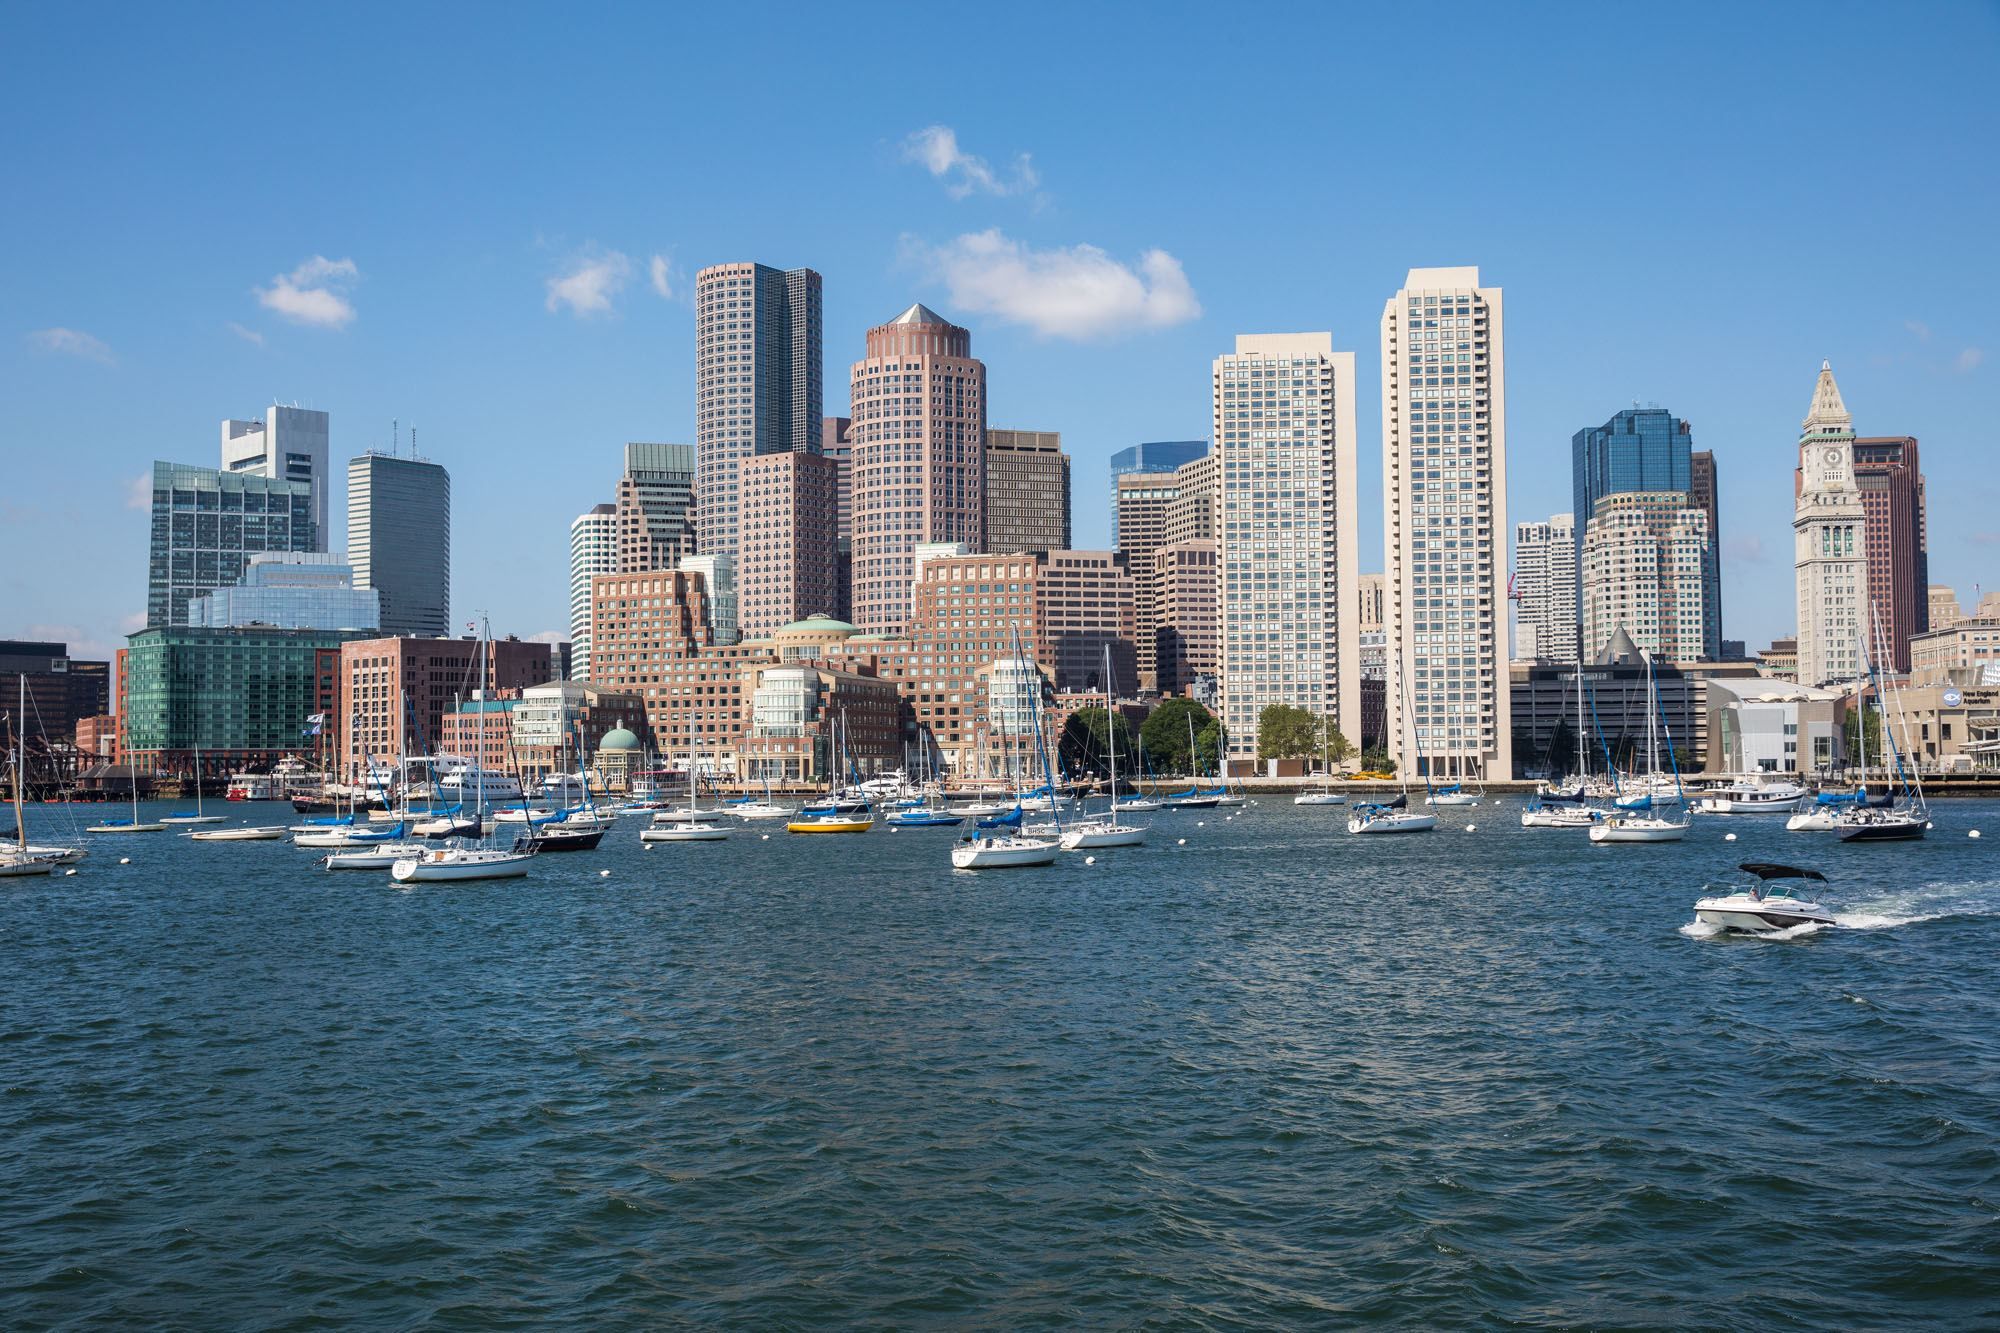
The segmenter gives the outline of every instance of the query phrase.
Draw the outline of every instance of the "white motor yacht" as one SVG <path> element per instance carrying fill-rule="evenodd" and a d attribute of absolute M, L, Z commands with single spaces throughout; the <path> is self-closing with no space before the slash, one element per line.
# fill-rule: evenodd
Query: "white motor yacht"
<path fill-rule="evenodd" d="M 1751 934 L 1770 934 L 1809 924 L 1834 925 L 1833 915 L 1819 903 L 1797 897 L 1786 888 L 1771 889 L 1771 881 L 1826 881 L 1820 872 L 1776 864 L 1752 862 L 1739 867 L 1757 877 L 1758 884 L 1729 894 L 1698 899 L 1695 912 L 1700 921 L 1727 931 Z"/>
<path fill-rule="evenodd" d="M 1809 794 L 1804 787 L 1794 782 L 1782 780 L 1764 781 L 1751 779 L 1738 781 L 1704 792 L 1696 807 L 1703 814 L 1789 814 L 1795 812 Z"/>

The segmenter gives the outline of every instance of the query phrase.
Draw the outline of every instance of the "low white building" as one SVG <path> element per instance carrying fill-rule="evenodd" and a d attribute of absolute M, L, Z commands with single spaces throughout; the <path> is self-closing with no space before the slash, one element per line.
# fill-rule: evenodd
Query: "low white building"
<path fill-rule="evenodd" d="M 1765 678 L 1710 678 L 1707 683 L 1708 772 L 1714 774 L 1771 773 L 1807 775 L 1838 770 L 1847 763 L 1842 725 L 1846 698 L 1837 691 L 1784 683 Z"/>

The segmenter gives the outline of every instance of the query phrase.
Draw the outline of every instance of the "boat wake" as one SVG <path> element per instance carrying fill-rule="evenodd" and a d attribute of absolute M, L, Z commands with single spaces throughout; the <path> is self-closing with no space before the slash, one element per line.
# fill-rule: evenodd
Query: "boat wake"
<path fill-rule="evenodd" d="M 1929 882 L 1899 893 L 1886 894 L 1852 903 L 1851 910 L 1834 914 L 1836 922 L 1844 928 L 1870 930 L 1893 928 L 1957 917 L 1982 917 L 2000 914 L 2000 881 L 1961 882 Z"/>
<path fill-rule="evenodd" d="M 1729 931 L 1722 927 L 1697 919 L 1679 927 L 1679 933 L 1689 938 L 1705 939 L 1728 935 L 1735 938 L 1782 942 L 1809 938 L 1827 929 L 1823 923 L 1809 922 L 1777 931 L 1754 933 Z"/>

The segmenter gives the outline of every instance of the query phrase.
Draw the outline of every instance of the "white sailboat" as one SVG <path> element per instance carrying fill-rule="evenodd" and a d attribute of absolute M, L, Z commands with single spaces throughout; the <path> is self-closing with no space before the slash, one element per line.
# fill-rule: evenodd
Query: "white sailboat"
<path fill-rule="evenodd" d="M 1430 831 L 1436 828 L 1437 816 L 1409 809 L 1408 763 L 1397 766 L 1402 789 L 1394 801 L 1386 803 L 1365 802 L 1354 805 L 1347 826 L 1349 834 L 1388 834 Z M 1404 739 L 1413 745 L 1419 764 L 1423 761 L 1420 741 L 1416 741 L 1410 722 L 1410 698 L 1401 663 L 1398 659 L 1397 674 L 1403 705 L 1402 711 Z M 1425 781 L 1428 792 L 1430 780 L 1426 769 Z"/>
<path fill-rule="evenodd" d="M 193 747 L 194 775 L 196 810 L 192 815 L 182 814 L 160 816 L 160 822 L 169 825 L 193 825 L 216 824 L 225 822 L 225 817 L 220 815 L 208 815 L 204 813 L 201 773 L 200 750 L 198 743 Z"/>
<path fill-rule="evenodd" d="M 21 708 L 16 717 L 15 730 L 16 743 L 12 759 L 13 775 L 13 802 L 16 821 L 16 851 L 0 853 L 0 877 L 50 876 L 58 862 L 54 857 L 29 852 L 25 831 L 24 796 L 26 784 L 25 747 L 25 714 L 26 704 L 25 673 L 20 676 Z"/>
<path fill-rule="evenodd" d="M 284 839 L 288 831 L 287 826 L 245 826 L 202 829 L 183 835 L 191 840 L 204 841 L 267 841 Z"/>
<path fill-rule="evenodd" d="M 1051 809 L 1057 838 L 1031 837 L 1021 830 L 1023 808 L 1018 799 L 1010 813 L 978 820 L 951 849 L 950 858 L 953 868 L 963 870 L 1019 867 L 1052 864 L 1060 854 L 1061 818 L 1059 806 Z M 1031 723 L 1046 785 L 1052 795 L 1055 789 L 1040 714 L 1041 679 L 1037 668 L 1031 702 Z M 1014 656 L 1022 657 L 1018 631 L 1014 635 Z"/>
<path fill-rule="evenodd" d="M 1149 832 L 1146 826 L 1119 822 L 1119 813 L 1116 726 L 1117 719 L 1112 710 L 1111 664 L 1107 645 L 1104 653 L 1105 691 L 1109 760 L 1110 804 L 1108 815 L 1100 818 L 1085 817 L 1059 833 L 1058 842 L 1064 850 L 1091 849 L 1143 845 Z"/>
<path fill-rule="evenodd" d="M 525 877 L 535 850 L 531 839 L 523 850 L 518 842 L 514 851 L 461 842 L 442 848 L 425 849 L 421 855 L 396 860 L 390 867 L 391 877 L 397 883 L 451 881 Z M 488 686 L 487 660 L 490 629 L 482 628 L 478 662 L 481 695 Z M 475 782 L 475 818 L 480 829 L 484 828 L 486 782 Z M 478 752 L 484 757 L 484 733 L 487 710 L 482 706 L 477 715 Z"/>
<path fill-rule="evenodd" d="M 87 827 L 85 831 L 91 833 L 148 833 L 165 831 L 167 826 L 160 822 L 141 822 L 138 817 L 136 766 L 132 761 L 132 754 L 128 751 L 126 757 L 131 786 L 131 818 L 127 820 L 103 820 L 96 824 Z"/>
<path fill-rule="evenodd" d="M 1592 843 L 1657 843 L 1683 840 L 1692 820 L 1680 787 L 1677 757 L 1673 755 L 1670 730 L 1667 737 L 1675 782 L 1673 801 L 1682 810 L 1679 819 L 1669 819 L 1653 813 L 1650 776 L 1644 803 L 1625 806 L 1589 829 L 1588 837 Z M 1658 726 L 1663 725 L 1651 655 L 1646 653 L 1649 714 L 1649 771 L 1657 776 L 1657 750 Z"/>
<path fill-rule="evenodd" d="M 1602 814 L 1580 800 L 1556 799 L 1557 795 L 1538 790 L 1519 817 L 1523 828 L 1589 828 L 1601 818 Z M 1584 728 L 1584 686 L 1580 656 L 1575 668 L 1576 702 L 1576 781 L 1584 783 L 1587 770 L 1586 738 Z"/>
<path fill-rule="evenodd" d="M 1323 736 L 1323 763 L 1324 767 L 1321 790 L 1317 792 L 1302 792 L 1296 795 L 1293 803 L 1297 806 L 1344 806 L 1347 802 L 1346 795 L 1332 790 L 1333 762 L 1331 742 L 1332 728 L 1331 715 L 1321 717 Z"/>
<path fill-rule="evenodd" d="M 646 843 L 663 842 L 671 843 L 721 841 L 730 837 L 733 828 L 711 818 L 699 808 L 698 794 L 699 746 L 694 710 L 689 715 L 690 753 L 688 767 L 689 790 L 687 807 L 680 810 L 655 814 L 653 826 L 641 831 L 641 841 Z"/>

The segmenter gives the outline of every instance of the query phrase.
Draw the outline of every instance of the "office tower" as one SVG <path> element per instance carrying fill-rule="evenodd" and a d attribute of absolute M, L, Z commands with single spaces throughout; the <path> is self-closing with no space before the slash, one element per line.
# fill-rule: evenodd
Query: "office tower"
<path fill-rule="evenodd" d="M 1704 510 L 1707 516 L 1710 545 L 1704 566 L 1705 640 L 1712 630 L 1714 643 L 1705 645 L 1706 660 L 1729 660 L 1721 639 L 1723 623 L 1720 566 L 1721 529 L 1719 519 L 1719 480 L 1713 451 L 1699 450 L 1690 453 L 1690 499 L 1693 506 Z"/>
<path fill-rule="evenodd" d="M 1382 574 L 1361 574 L 1355 581 L 1358 620 L 1357 627 L 1361 633 L 1380 632 L 1384 624 L 1385 580 Z"/>
<path fill-rule="evenodd" d="M 1158 639 L 1158 580 L 1155 576 L 1154 554 L 1165 542 L 1167 511 L 1179 494 L 1178 474 L 1171 472 L 1128 472 L 1115 475 L 1113 526 L 1117 550 L 1133 574 L 1137 631 L 1137 685 L 1144 691 L 1158 688 L 1156 654 Z"/>
<path fill-rule="evenodd" d="M 572 675 L 577 680 L 590 680 L 592 600 L 594 578 L 617 571 L 617 507 L 612 504 L 599 504 L 572 521 L 570 532 L 570 610 L 569 625 L 572 648 Z"/>
<path fill-rule="evenodd" d="M 315 526 L 314 546 L 299 549 L 325 550 L 331 535 L 328 526 L 329 413 L 273 404 L 262 421 L 224 420 L 221 424 L 221 470 L 309 484 L 312 489 L 311 519 Z"/>
<path fill-rule="evenodd" d="M 1890 659 L 1885 665 L 1900 673 L 1910 670 L 1908 641 L 1929 629 L 1927 518 L 1924 481 L 1919 464 L 1918 441 L 1913 437 L 1859 437 L 1852 443 L 1855 477 L 1865 515 L 1868 602 L 1888 644 Z"/>
<path fill-rule="evenodd" d="M 1219 496 L 1219 456 L 1211 452 L 1191 460 L 1175 470 L 1177 495 L 1168 502 L 1164 517 L 1164 541 L 1173 544 L 1197 540 L 1213 540 L 1217 533 L 1216 518 Z"/>
<path fill-rule="evenodd" d="M 1111 551 L 1058 550 L 1041 553 L 1036 610 L 1042 642 L 1040 661 L 1052 673 L 1058 691 L 1099 691 L 1109 684 L 1125 695 L 1133 692 L 1137 680 L 1133 583 L 1122 557 Z M 1104 677 L 1107 651 L 1111 669 L 1110 681 Z"/>
<path fill-rule="evenodd" d="M 346 629 L 376 631 L 380 624 L 380 592 L 355 586 L 355 572 L 344 555 L 321 552 L 265 552 L 247 556 L 248 564 L 235 586 L 220 587 L 187 603 L 187 624 L 192 627 L 217 628 L 268 627 L 307 630 Z"/>
<path fill-rule="evenodd" d="M 680 557 L 695 552 L 697 450 L 689 445 L 661 443 L 627 443 L 624 452 L 624 469 L 615 488 L 616 563 L 622 573 L 674 568 Z"/>
<path fill-rule="evenodd" d="M 855 623 L 867 632 L 898 633 L 909 615 L 914 548 L 926 542 L 963 542 L 977 551 L 984 541 L 985 366 L 970 354 L 970 333 L 917 303 L 890 322 L 868 330 L 865 357 L 852 365 L 852 598 Z"/>
<path fill-rule="evenodd" d="M 1212 373 L 1214 437 L 1219 489 L 1218 547 L 1221 693 L 1230 758 L 1255 760 L 1260 711 L 1272 703 L 1302 707 L 1351 734 L 1360 722 L 1355 580 L 1358 576 L 1354 353 L 1333 351 L 1331 333 L 1237 335 L 1234 351 L 1214 359 Z"/>
<path fill-rule="evenodd" d="M 1572 439 L 1576 568 L 1581 579 L 1581 553 L 1597 503 L 1611 494 L 1680 492 L 1708 513 L 1709 549 L 1702 554 L 1705 625 L 1701 658 L 1715 661 L 1721 654 L 1719 535 L 1715 469 L 1712 451 L 1693 452 L 1691 425 L 1661 407 L 1621 410 L 1602 426 L 1578 431 Z M 1584 644 L 1585 657 L 1593 657 L 1603 645 Z M 1580 609 L 1584 593 L 1579 581 L 1577 596 Z"/>
<path fill-rule="evenodd" d="M 451 491 L 450 475 L 441 465 L 420 459 L 371 452 L 349 460 L 347 482 L 347 543 L 357 587 L 377 589 L 381 595 L 381 628 L 385 635 L 423 637 L 450 635 Z"/>
<path fill-rule="evenodd" d="M 733 558 L 739 550 L 738 469 L 743 458 L 777 452 L 818 450 L 823 429 L 821 277 L 810 269 L 780 270 L 752 262 L 706 267 L 696 277 L 697 351 L 697 551 Z"/>
<path fill-rule="evenodd" d="M 1119 477 L 1130 473 L 1169 473 L 1208 453 L 1210 443 L 1206 440 L 1146 442 L 1114 452 L 1110 462 L 1110 476 L 1115 493 Z M 1112 538 L 1115 547 L 1120 541 L 1119 517 L 1114 507 Z"/>
<path fill-rule="evenodd" d="M 266 769 L 280 759 L 321 745 L 309 721 L 316 712 L 323 718 L 318 737 L 337 733 L 343 715 L 333 705 L 342 647 L 366 631 L 335 629 L 295 629 L 266 626 L 221 628 L 182 625 L 150 628 L 129 636 L 129 647 L 120 651 L 120 750 L 144 771 L 192 772 L 198 750 L 202 772 L 215 776 L 246 768 Z M 396 752 L 376 750 L 377 760 Z"/>
<path fill-rule="evenodd" d="M 837 598 L 837 489 L 840 464 L 819 454 L 790 451 L 750 457 L 741 466 L 739 495 L 742 541 L 737 563 L 738 633 L 744 639 L 765 637 L 781 627 L 812 615 L 828 615 Z"/>
<path fill-rule="evenodd" d="M 1583 546 L 1583 601 L 1582 648 L 1587 660 L 1596 661 L 1621 630 L 1636 648 L 1668 661 L 1707 659 L 1704 557 L 1712 547 L 1706 510 L 1691 505 L 1684 491 L 1619 492 L 1598 499 Z M 1560 660 L 1542 652 L 1542 660 Z"/>
<path fill-rule="evenodd" d="M 826 609 L 836 620 L 851 621 L 851 522 L 852 462 L 851 417 L 826 417 L 823 424 L 822 453 L 836 464 L 836 508 L 837 522 L 835 592 L 834 602 Z"/>
<path fill-rule="evenodd" d="M 268 551 L 316 551 L 322 549 L 313 517 L 314 491 L 311 482 L 270 478 L 254 471 L 235 472 L 156 461 L 153 476 L 147 610 L 147 628 L 186 625 L 188 601 L 238 581 L 252 554 Z"/>
<path fill-rule="evenodd" d="M 1512 768 L 1502 535 L 1507 531 L 1503 312 L 1501 289 L 1481 287 L 1477 267 L 1410 270 L 1405 286 L 1388 301 L 1381 319 L 1388 667 L 1386 731 L 1390 751 L 1409 773 L 1419 757 L 1434 775 L 1507 779 Z"/>
<path fill-rule="evenodd" d="M 990 428 L 986 434 L 984 550 L 1001 553 L 1065 550 L 1071 546 L 1071 473 L 1069 456 L 1061 450 L 1060 433 Z"/>
<path fill-rule="evenodd" d="M 1577 573 L 1573 515 L 1559 513 L 1544 521 L 1517 523 L 1515 530 L 1515 593 L 1517 614 L 1515 657 L 1520 660 L 1574 663 L 1577 657 L 1578 632 Z"/>
<path fill-rule="evenodd" d="M 677 566 L 679 572 L 701 575 L 703 591 L 703 610 L 707 618 L 706 630 L 714 644 L 726 646 L 738 643 L 739 637 L 737 584 L 734 557 L 722 554 L 698 554 L 682 557 Z"/>
<path fill-rule="evenodd" d="M 1931 584 L 1928 590 L 1928 632 L 1950 628 L 1966 618 L 1955 589 L 1949 585 Z"/>
<path fill-rule="evenodd" d="M 1867 631 L 1865 511 L 1855 477 L 1852 418 L 1845 407 L 1828 362 L 1823 362 L 1799 441 L 1799 464 L 1795 477 L 1795 563 L 1798 630 L 1798 684 L 1813 686 L 1856 680 L 1864 673 L 1861 636 Z"/>
<path fill-rule="evenodd" d="M 1186 696 L 1196 692 L 1197 682 L 1212 682 L 1220 666 L 1216 543 L 1211 537 L 1161 545 L 1152 551 L 1151 635 L 1141 625 L 1139 649 L 1146 649 L 1145 637 L 1152 638 L 1151 655 L 1156 675 L 1155 688 L 1162 693 Z"/>

